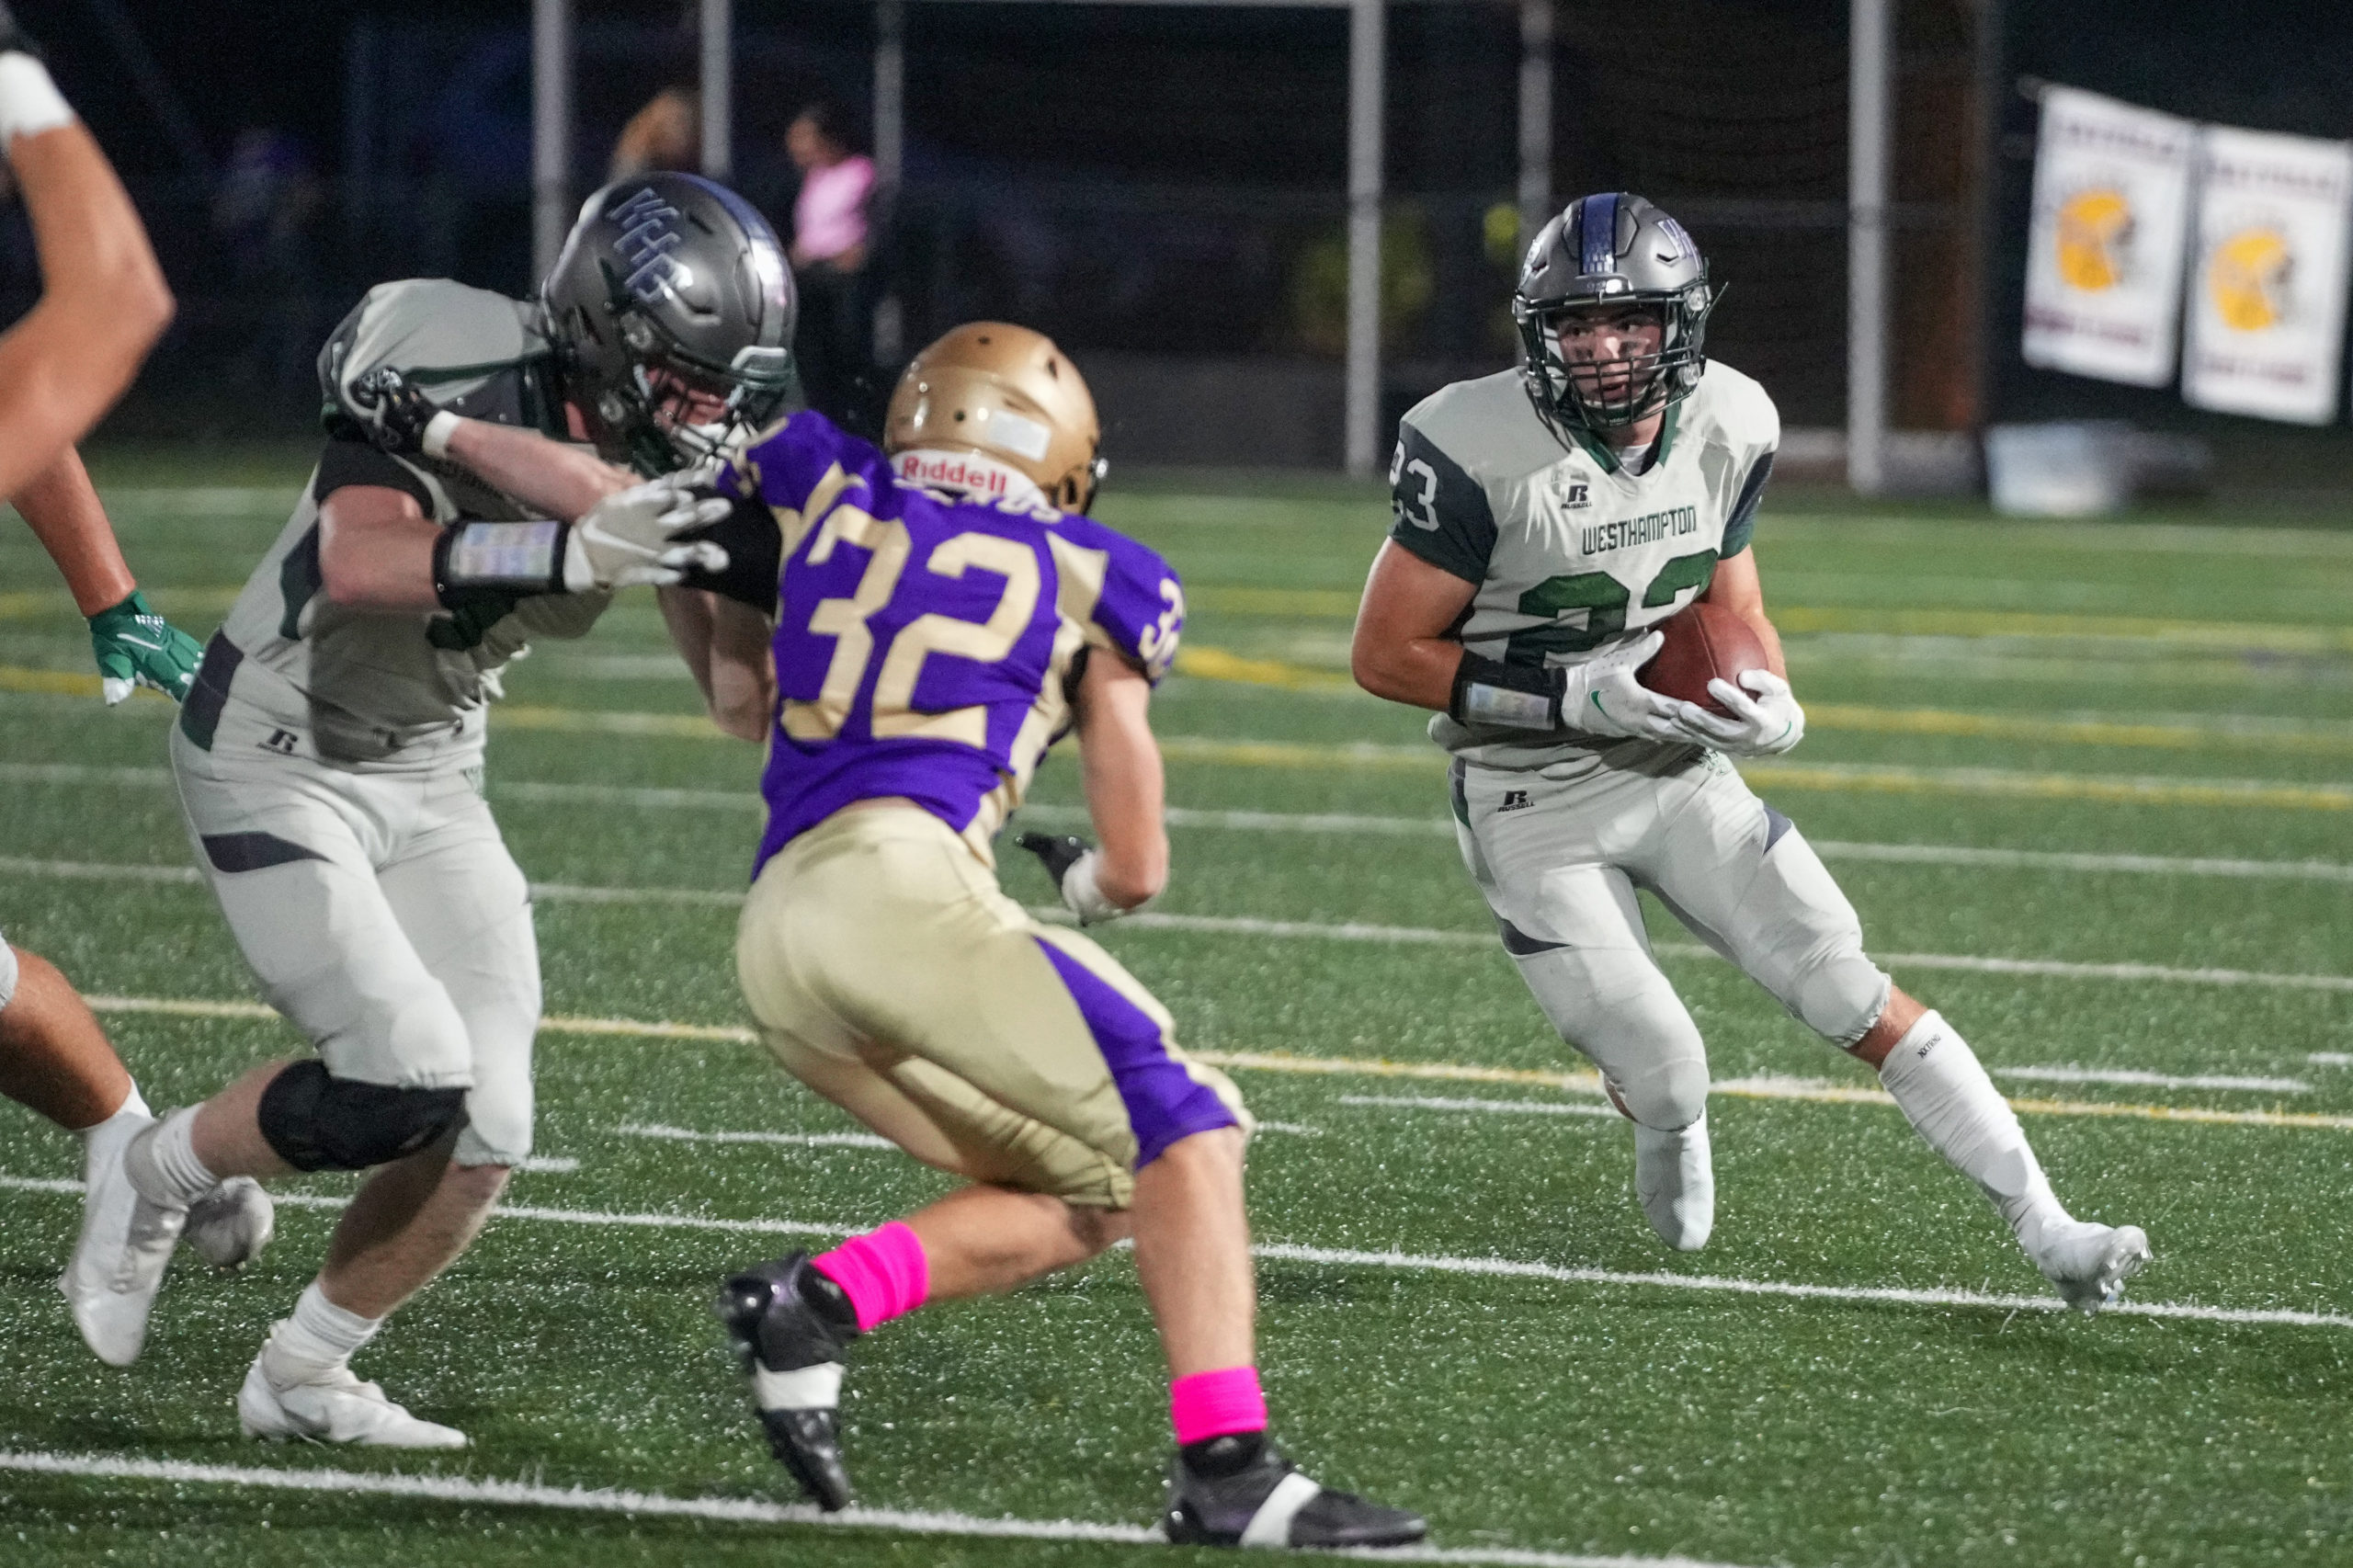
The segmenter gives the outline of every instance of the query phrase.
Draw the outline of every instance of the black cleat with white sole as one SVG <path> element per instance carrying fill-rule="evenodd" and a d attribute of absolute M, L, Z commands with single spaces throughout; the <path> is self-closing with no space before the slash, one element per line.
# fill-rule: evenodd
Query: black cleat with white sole
<path fill-rule="evenodd" d="M 828 1512 L 847 1507 L 854 1498 L 839 1447 L 838 1402 L 847 1346 L 858 1335 L 855 1310 L 839 1286 L 813 1267 L 810 1254 L 795 1253 L 729 1278 L 714 1306 L 751 1378 L 756 1409 L 772 1451 L 792 1474 L 808 1498 Z"/>
<path fill-rule="evenodd" d="M 1172 1463 L 1162 1529 L 1173 1543 L 1230 1547 L 1350 1549 L 1404 1546 L 1424 1540 L 1428 1525 L 1420 1516 L 1321 1487 L 1277 1452 L 1263 1432 L 1226 1436 L 1183 1447 Z"/>

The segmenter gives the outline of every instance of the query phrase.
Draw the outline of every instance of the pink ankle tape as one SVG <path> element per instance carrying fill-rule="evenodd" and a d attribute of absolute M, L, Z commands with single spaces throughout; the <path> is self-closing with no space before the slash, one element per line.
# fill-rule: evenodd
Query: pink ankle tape
<path fill-rule="evenodd" d="M 1230 1434 L 1263 1431 L 1268 1425 L 1267 1412 L 1256 1367 L 1244 1366 L 1193 1374 L 1172 1381 L 1170 1388 L 1170 1413 L 1177 1442 L 1186 1445 Z"/>
<path fill-rule="evenodd" d="M 840 1286 L 854 1306 L 860 1333 L 924 1304 L 929 1290 L 929 1264 L 919 1239 L 905 1224 L 894 1221 L 853 1239 L 812 1261 L 818 1270 Z"/>

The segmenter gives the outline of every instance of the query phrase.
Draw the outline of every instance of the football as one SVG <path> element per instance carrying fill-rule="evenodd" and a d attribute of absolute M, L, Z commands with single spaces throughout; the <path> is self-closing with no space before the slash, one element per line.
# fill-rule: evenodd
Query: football
<path fill-rule="evenodd" d="M 1655 656 L 1637 672 L 1640 684 L 1663 695 L 1691 702 L 1714 713 L 1730 715 L 1708 690 L 1710 680 L 1719 677 L 1735 683 L 1745 671 L 1770 668 L 1764 645 L 1751 627 L 1733 612 L 1704 601 L 1696 601 L 1658 626 L 1665 640 Z"/>

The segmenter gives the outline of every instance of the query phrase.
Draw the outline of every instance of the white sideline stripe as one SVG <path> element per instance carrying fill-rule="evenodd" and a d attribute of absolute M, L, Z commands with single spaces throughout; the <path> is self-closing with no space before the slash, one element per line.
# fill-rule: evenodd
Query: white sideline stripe
<path fill-rule="evenodd" d="M 324 1467 L 247 1467 L 27 1450 L 0 1450 L 0 1471 L 110 1480 L 218 1485 L 346 1495 L 381 1495 L 444 1503 L 530 1507 L 642 1517 L 685 1517 L 722 1523 L 796 1525 L 933 1536 L 1092 1542 L 1165 1548 L 1159 1532 L 1136 1525 L 1077 1520 L 979 1517 L 947 1511 L 874 1508 L 858 1505 L 830 1515 L 812 1505 L 724 1497 L 688 1497 L 617 1489 L 563 1488 L 534 1483 L 392 1471 L 351 1471 Z M 1451 1548 L 1426 1546 L 1318 1554 L 1337 1558 L 1525 1568 L 1738 1568 L 1729 1564 L 1679 1557 L 1601 1556 L 1522 1548 Z"/>
<path fill-rule="evenodd" d="M 1565 1283 L 1656 1288 L 1793 1298 L 1988 1308 L 2006 1312 L 2067 1310 L 2058 1298 L 2003 1295 L 1961 1290 L 1821 1285 L 1699 1275 L 1621 1272 L 1506 1259 L 1322 1248 L 1290 1244 L 1260 1243 L 1251 1248 L 1257 1258 L 1343 1267 L 1372 1267 L 1407 1271 L 1546 1279 Z M 835 1236 L 855 1233 L 864 1226 L 786 1220 L 731 1221 L 654 1213 L 614 1213 L 501 1204 L 492 1217 L 599 1225 Z M 2200 1304 L 2126 1301 L 2103 1310 L 2129 1315 L 2244 1324 L 2353 1329 L 2353 1315 L 2280 1309 L 2217 1308 Z M 0 1176 L 0 1188 L 73 1195 L 83 1192 L 83 1183 L 69 1179 Z M 309 1195 L 276 1195 L 278 1205 L 335 1211 L 347 1206 L 347 1199 Z"/>
<path fill-rule="evenodd" d="M 2314 1052 L 2309 1054 L 2307 1060 L 2313 1064 L 2327 1066 L 2353 1066 L 2353 1053 L 2335 1052 Z"/>
<path fill-rule="evenodd" d="M 1988 1070 L 1996 1076 L 2033 1081 L 2282 1093 L 2309 1093 L 2313 1085 L 2301 1080 L 2275 1077 L 2221 1075 L 2172 1075 L 2140 1070 L 2091 1068 L 2064 1065 L 2037 1066 L 1993 1066 Z"/>
<path fill-rule="evenodd" d="M 578 1172 L 582 1162 L 575 1157 L 531 1155 L 525 1158 L 517 1169 L 523 1174 L 573 1174 Z"/>
<path fill-rule="evenodd" d="M 1338 1096 L 1337 1104 L 1355 1107 L 1381 1107 L 1456 1112 L 1542 1114 L 1617 1119 L 1619 1112 L 1608 1106 L 1431 1096 Z"/>
<path fill-rule="evenodd" d="M 601 1211 L 500 1203 L 492 1217 L 599 1226 L 635 1227 L 770 1234 L 848 1235 L 865 1226 L 785 1220 L 726 1220 L 668 1213 Z M 34 1178 L 0 1175 L 0 1188 L 78 1195 L 85 1191 L 82 1182 L 62 1178 Z M 310 1194 L 273 1193 L 276 1206 L 338 1212 L 348 1205 L 348 1199 Z"/>
<path fill-rule="evenodd" d="M 2353 882 L 2353 863 L 2015 849 L 1959 846 L 1808 840 L 1824 859 L 2079 872 Z M 1451 819 L 1339 813 L 1296 813 L 1170 807 L 1164 812 L 1170 826 L 1268 832 L 1452 837 Z M 758 812 L 765 804 L 756 791 L 493 780 L 486 785 L 493 793 L 535 802 L 623 805 L 656 809 L 706 809 Z M 165 769 L 40 764 L 0 764 L 0 782 L 165 784 L 170 780 Z M 1023 806 L 1017 818 L 1041 825 L 1085 826 L 1090 819 L 1083 807 L 1035 803 Z M 7 861 L 20 870 L 44 862 Z"/>
<path fill-rule="evenodd" d="M 889 1140 L 871 1133 L 822 1133 L 744 1131 L 701 1131 L 658 1124 L 626 1123 L 616 1126 L 616 1132 L 633 1137 L 701 1143 L 870 1148 L 887 1149 L 896 1147 Z"/>
<path fill-rule="evenodd" d="M 1959 1290 L 1920 1290 L 1893 1287 L 1846 1287 L 1662 1273 L 1632 1273 L 1486 1258 L 1321 1248 L 1280 1244 L 1260 1244 L 1252 1249 L 1259 1258 L 1347 1267 L 1370 1267 L 1462 1275 L 1538 1278 L 1570 1283 L 1642 1287 L 1806 1299 L 1986 1308 L 2005 1312 L 2060 1312 L 2069 1309 L 2056 1297 L 2002 1295 Z M 2268 1309 L 2218 1308 L 2190 1303 L 2126 1301 L 2103 1309 L 2104 1312 L 2156 1318 L 2353 1329 L 2353 1315 Z"/>

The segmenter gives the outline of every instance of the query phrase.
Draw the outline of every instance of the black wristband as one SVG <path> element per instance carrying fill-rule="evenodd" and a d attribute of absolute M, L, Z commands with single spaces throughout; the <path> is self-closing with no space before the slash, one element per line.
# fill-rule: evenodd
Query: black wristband
<path fill-rule="evenodd" d="M 571 528 L 555 520 L 526 522 L 465 522 L 444 528 L 433 547 L 432 568 L 435 595 L 443 607 L 458 611 L 478 601 L 485 592 L 509 595 L 564 592 L 563 563 Z"/>
<path fill-rule="evenodd" d="M 1449 715 L 1461 723 L 1551 733 L 1561 728 L 1561 700 L 1565 688 L 1564 671 L 1507 664 L 1473 653 L 1466 649 L 1454 678 L 1448 707 Z"/>

